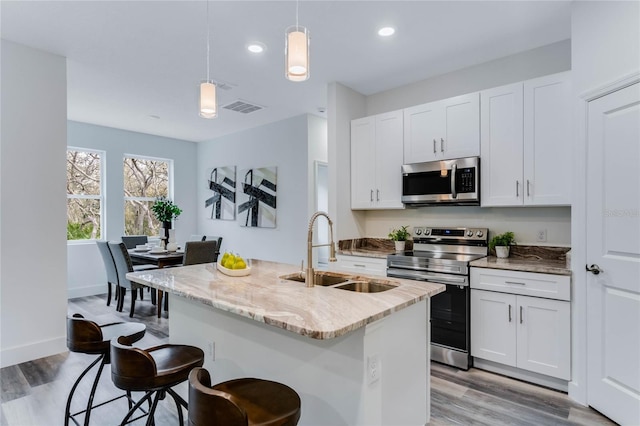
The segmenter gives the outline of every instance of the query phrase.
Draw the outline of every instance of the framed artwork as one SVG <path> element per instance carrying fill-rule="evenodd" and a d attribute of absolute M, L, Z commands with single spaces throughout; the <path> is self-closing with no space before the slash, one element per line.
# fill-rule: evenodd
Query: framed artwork
<path fill-rule="evenodd" d="M 236 166 L 214 167 L 210 172 L 208 176 L 207 186 L 211 192 L 205 202 L 205 208 L 211 208 L 210 219 L 235 220 L 236 188 Z"/>
<path fill-rule="evenodd" d="M 276 228 L 277 172 L 277 167 L 263 167 L 257 168 L 247 169 L 240 171 L 238 178 L 240 182 L 240 190 L 238 194 L 237 213 L 239 222 L 241 226 L 249 227 Z"/>

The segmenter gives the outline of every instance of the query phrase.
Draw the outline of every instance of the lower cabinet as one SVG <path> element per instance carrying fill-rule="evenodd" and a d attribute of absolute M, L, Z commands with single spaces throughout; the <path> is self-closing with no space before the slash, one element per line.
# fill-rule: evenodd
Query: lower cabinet
<path fill-rule="evenodd" d="M 471 355 L 474 357 L 549 376 L 564 380 L 570 380 L 570 301 L 557 300 L 504 292 L 490 291 L 474 288 L 474 273 L 471 275 Z M 533 272 L 532 277 L 538 275 Z"/>
<path fill-rule="evenodd" d="M 386 276 L 386 272 L 387 262 L 386 258 L 377 258 L 361 256 L 341 255 L 336 255 L 337 261 L 329 263 L 329 269 L 341 272 L 366 275 Z"/>

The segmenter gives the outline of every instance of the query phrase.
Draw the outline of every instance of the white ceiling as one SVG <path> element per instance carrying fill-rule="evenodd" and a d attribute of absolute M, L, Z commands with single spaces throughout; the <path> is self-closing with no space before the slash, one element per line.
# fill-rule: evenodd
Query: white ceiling
<path fill-rule="evenodd" d="M 217 119 L 207 120 L 197 116 L 198 83 L 206 77 L 206 1 L 13 1 L 1 0 L 0 9 L 2 38 L 68 57 L 68 117 L 72 120 L 194 141 L 210 140 L 226 134 L 305 113 L 321 115 L 317 108 L 326 107 L 326 88 L 328 83 L 339 82 L 365 95 L 372 94 L 472 65 L 570 38 L 570 1 L 299 1 L 299 20 L 311 33 L 311 77 L 307 82 L 293 83 L 284 79 L 284 35 L 286 27 L 295 24 L 295 1 L 210 1 L 212 74 L 213 79 L 229 84 L 231 90 L 220 90 L 218 103 L 222 106 L 239 99 L 265 106 L 264 110 L 246 115 L 222 109 Z M 268 47 L 262 55 L 251 55 L 244 46 L 251 41 L 260 41 Z M 386 40 L 377 35 L 377 29 L 384 25 L 395 26 L 397 33 Z"/>

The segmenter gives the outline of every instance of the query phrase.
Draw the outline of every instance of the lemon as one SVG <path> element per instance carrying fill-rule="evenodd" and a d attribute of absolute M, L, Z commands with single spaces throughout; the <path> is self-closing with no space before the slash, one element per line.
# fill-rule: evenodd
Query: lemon
<path fill-rule="evenodd" d="M 245 262 L 241 257 L 240 259 L 236 260 L 236 261 L 234 264 L 233 269 L 246 269 L 247 266 Z"/>
<path fill-rule="evenodd" d="M 221 261 L 221 265 L 224 266 L 229 257 L 229 253 L 227 252 L 225 252 L 222 257 Z"/>

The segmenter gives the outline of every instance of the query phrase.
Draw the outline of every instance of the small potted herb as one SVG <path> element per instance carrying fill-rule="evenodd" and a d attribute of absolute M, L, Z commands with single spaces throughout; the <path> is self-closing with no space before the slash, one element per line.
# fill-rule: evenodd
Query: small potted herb
<path fill-rule="evenodd" d="M 405 251 L 405 245 L 406 241 L 409 237 L 408 226 L 402 226 L 398 229 L 394 229 L 387 235 L 391 240 L 395 242 L 395 247 L 396 251 Z"/>
<path fill-rule="evenodd" d="M 505 258 L 509 257 L 509 252 L 510 246 L 515 244 L 514 237 L 514 233 L 510 231 L 500 234 L 496 235 L 489 241 L 489 250 L 495 250 L 497 258 Z"/>

